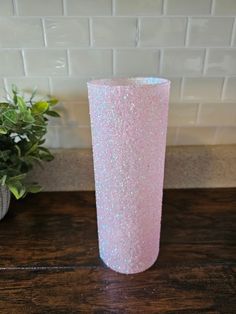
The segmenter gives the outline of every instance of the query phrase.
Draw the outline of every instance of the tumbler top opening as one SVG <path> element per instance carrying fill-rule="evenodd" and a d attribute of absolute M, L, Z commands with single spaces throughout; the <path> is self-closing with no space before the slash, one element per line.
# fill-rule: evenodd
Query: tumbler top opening
<path fill-rule="evenodd" d="M 156 77 L 136 77 L 134 78 L 119 78 L 103 79 L 93 80 L 88 82 L 89 85 L 113 87 L 127 86 L 132 87 L 149 86 L 158 85 L 169 84 L 170 82 L 168 79 Z"/>

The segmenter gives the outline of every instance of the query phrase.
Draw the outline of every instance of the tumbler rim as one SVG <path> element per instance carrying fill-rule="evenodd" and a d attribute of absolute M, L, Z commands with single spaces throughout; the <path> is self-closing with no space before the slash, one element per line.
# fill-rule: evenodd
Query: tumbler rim
<path fill-rule="evenodd" d="M 87 83 L 89 87 L 89 85 L 103 87 L 108 87 L 112 88 L 119 87 L 141 87 L 145 86 L 145 87 L 149 86 L 151 87 L 152 86 L 167 85 L 171 83 L 169 79 L 158 77 L 117 77 L 119 78 L 100 79 L 92 80 Z"/>

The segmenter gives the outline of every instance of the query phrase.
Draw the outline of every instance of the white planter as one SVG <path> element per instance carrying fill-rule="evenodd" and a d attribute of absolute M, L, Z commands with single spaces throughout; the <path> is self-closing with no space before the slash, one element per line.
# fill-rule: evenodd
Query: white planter
<path fill-rule="evenodd" d="M 1 186 L 0 184 L 0 220 L 4 218 L 4 217 L 8 211 L 9 206 L 10 202 L 11 194 L 9 190 L 6 186 Z"/>

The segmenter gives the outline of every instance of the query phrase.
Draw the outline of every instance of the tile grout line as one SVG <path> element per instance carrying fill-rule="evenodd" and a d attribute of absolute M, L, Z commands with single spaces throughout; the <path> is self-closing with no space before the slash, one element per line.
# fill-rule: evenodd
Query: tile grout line
<path fill-rule="evenodd" d="M 180 101 L 183 102 L 183 98 L 185 97 L 183 97 L 185 85 L 185 77 L 183 77 L 181 78 L 180 91 Z"/>
<path fill-rule="evenodd" d="M 215 145 L 217 144 L 217 140 L 220 130 L 221 132 L 222 127 L 221 126 L 217 126 L 215 130 L 215 132 L 213 136 L 213 140 L 212 144 Z"/>
<path fill-rule="evenodd" d="M 207 48 L 206 47 L 205 52 L 203 63 L 203 68 L 202 73 L 204 77 L 206 74 L 208 60 L 209 54 L 209 48 Z"/>
<path fill-rule="evenodd" d="M 187 19 L 186 30 L 185 34 L 184 47 L 189 47 L 189 43 L 190 29 L 190 19 L 188 16 Z"/>
<path fill-rule="evenodd" d="M 89 47 L 92 48 L 93 48 L 93 21 L 91 17 L 90 16 L 88 22 L 89 20 Z"/>
<path fill-rule="evenodd" d="M 212 0 L 211 2 L 210 15 L 213 16 L 215 11 L 215 0 Z"/>
<path fill-rule="evenodd" d="M 202 103 L 199 103 L 198 106 L 197 111 L 197 115 L 195 125 L 199 127 L 200 125 L 200 118 L 202 107 Z"/>
<path fill-rule="evenodd" d="M 114 16 L 115 16 L 116 7 L 115 6 L 115 0 L 112 0 L 112 10 L 111 15 Z"/>
<path fill-rule="evenodd" d="M 176 76 L 172 75 L 166 75 L 169 77 L 176 79 L 188 78 L 199 79 L 206 78 L 202 76 L 197 76 L 191 75 L 184 77 L 179 76 L 179 75 Z M 97 77 L 96 75 L 92 76 L 93 75 L 87 76 L 85 76 L 71 75 L 71 78 L 78 79 L 78 80 L 83 79 L 89 79 L 92 77 Z M 68 77 L 69 76 L 64 74 L 62 75 L 53 76 L 57 79 L 64 79 Z M 13 78 L 23 78 L 26 76 L 22 75 L 10 75 L 6 77 Z M 46 76 L 44 75 L 37 75 L 33 74 L 29 76 L 33 78 L 43 78 Z M 208 79 L 221 79 L 224 77 L 220 76 L 209 76 Z M 235 79 L 236 77 L 236 76 L 231 76 L 229 77 Z M 191 102 L 192 101 L 194 102 L 194 100 L 189 100 L 187 100 Z M 232 102 L 234 101 L 235 103 L 235 100 L 232 100 Z M 66 49 L 63 50 L 66 52 Z M 114 50 L 116 50 L 115 47 Z M 25 48 L 24 51 L 26 51 Z M 154 50 L 157 51 L 159 50 Z M 229 76 L 224 76 L 227 77 Z"/>
<path fill-rule="evenodd" d="M 24 49 L 21 49 L 21 52 L 23 64 L 24 73 L 26 77 L 28 76 L 28 72 L 26 62 L 25 53 Z"/>
<path fill-rule="evenodd" d="M 166 15 L 167 7 L 167 1 L 166 0 L 162 0 L 162 4 L 161 13 L 162 15 Z"/>
<path fill-rule="evenodd" d="M 224 103 L 225 95 L 226 88 L 228 80 L 228 77 L 226 76 L 225 75 L 224 79 L 221 91 L 221 95 L 220 100 L 223 104 Z"/>
<path fill-rule="evenodd" d="M 161 46 L 164 49 L 192 49 L 206 49 L 207 46 L 197 46 L 199 47 L 191 46 L 186 47 L 184 46 Z M 138 48 L 144 50 L 148 50 L 159 49 L 161 47 L 160 46 L 156 45 L 152 46 L 141 46 Z M 99 50 L 105 50 L 114 48 L 114 46 L 93 46 L 92 48 L 95 48 Z M 66 46 L 61 47 L 53 46 L 49 46 L 48 45 L 47 50 L 56 50 L 54 49 L 60 50 L 64 50 L 68 47 Z M 227 46 L 223 47 L 221 46 L 209 46 L 207 49 L 231 49 L 233 47 Z M 90 46 L 89 45 L 87 46 L 80 47 L 76 46 L 70 46 L 69 48 L 71 49 L 84 50 L 91 48 Z M 45 48 L 45 46 L 41 46 L 37 47 L 24 47 L 25 50 L 41 50 Z M 19 46 L 17 47 L 0 47 L 0 51 L 1 49 L 2 51 L 11 49 L 12 50 L 17 50 L 23 47 Z M 134 46 L 116 46 L 115 48 L 119 49 L 128 50 L 136 47 Z M 232 76 L 236 76 L 236 73 L 235 75 Z"/>
<path fill-rule="evenodd" d="M 62 0 L 62 6 L 63 12 L 63 16 L 67 16 L 67 9 L 66 4 L 66 0 Z"/>
<path fill-rule="evenodd" d="M 163 72 L 163 61 L 164 53 L 164 49 L 160 48 L 162 49 L 159 49 L 159 72 L 161 76 Z"/>
<path fill-rule="evenodd" d="M 19 16 L 19 13 L 17 0 L 12 0 L 13 8 L 14 16 L 17 17 Z"/>
<path fill-rule="evenodd" d="M 236 18 L 235 16 L 233 23 L 231 36 L 230 47 L 234 47 L 234 42 L 236 31 Z"/>
<path fill-rule="evenodd" d="M 141 25 L 141 21 L 139 17 L 137 17 L 136 24 L 136 32 L 135 45 L 136 47 L 140 47 L 140 35 Z"/>
<path fill-rule="evenodd" d="M 136 17 L 143 18 L 186 18 L 186 13 L 185 15 L 177 14 L 168 14 L 164 15 L 160 14 L 150 15 L 119 15 L 115 16 L 109 15 L 94 15 L 91 17 L 98 18 L 109 19 L 112 17 L 119 19 L 127 18 L 131 18 L 131 19 Z M 193 15 L 189 14 L 188 17 L 191 18 L 235 18 L 235 15 L 216 15 L 212 16 L 211 14 L 203 14 Z M 28 16 L 24 15 L 13 15 L 7 18 L 13 18 L 13 19 L 17 18 L 22 19 L 37 19 L 45 17 L 45 16 L 46 15 L 32 15 Z M 47 15 L 46 17 L 49 18 L 61 18 L 65 17 L 74 18 L 88 18 L 92 16 L 90 15 L 71 15 L 67 16 L 59 15 Z"/>
<path fill-rule="evenodd" d="M 70 52 L 68 48 L 66 50 L 67 67 L 68 69 L 68 77 L 71 77 L 71 63 Z"/>
<path fill-rule="evenodd" d="M 45 22 L 44 18 L 41 18 L 40 20 L 41 22 L 43 35 L 44 47 L 47 47 L 48 48 L 47 38 L 46 31 Z"/>

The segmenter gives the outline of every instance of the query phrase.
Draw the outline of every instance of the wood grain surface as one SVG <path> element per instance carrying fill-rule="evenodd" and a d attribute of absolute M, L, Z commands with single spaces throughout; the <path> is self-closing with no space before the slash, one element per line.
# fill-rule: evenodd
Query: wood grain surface
<path fill-rule="evenodd" d="M 31 196 L 18 202 L 12 201 L 10 211 L 4 220 L 0 222 L 0 314 L 23 313 L 141 313 L 179 313 L 188 314 L 207 313 L 211 314 L 219 313 L 232 314 L 236 313 L 235 283 L 236 257 L 235 243 L 236 235 L 235 229 L 236 215 L 236 189 L 192 189 L 187 190 L 164 190 L 163 212 L 160 255 L 154 266 L 145 272 L 134 275 L 124 275 L 116 273 L 106 267 L 99 258 L 98 251 L 95 200 L 94 192 L 67 192 L 43 193 Z"/>

